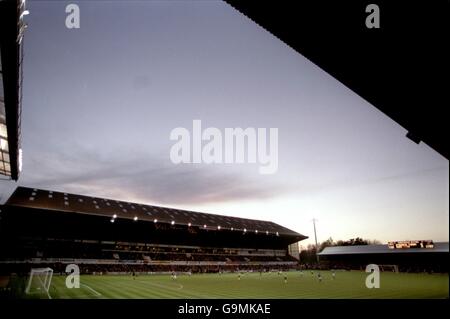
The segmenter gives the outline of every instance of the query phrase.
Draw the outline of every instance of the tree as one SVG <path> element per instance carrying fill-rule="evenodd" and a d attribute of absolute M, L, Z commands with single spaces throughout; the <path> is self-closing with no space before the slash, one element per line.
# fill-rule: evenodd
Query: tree
<path fill-rule="evenodd" d="M 342 242 L 342 246 L 346 246 L 363 245 L 368 245 L 368 241 L 363 239 L 359 237 L 354 238 L 350 239 L 347 241 Z"/>
<path fill-rule="evenodd" d="M 319 252 L 321 252 L 324 248 L 329 247 L 337 245 L 336 244 L 332 238 L 331 236 L 330 238 L 329 238 L 325 241 L 319 244 Z"/>
<path fill-rule="evenodd" d="M 300 252 L 300 259 L 302 263 L 311 264 L 313 264 L 317 262 L 316 257 L 316 246 L 312 244 L 308 244 L 308 246 Z"/>

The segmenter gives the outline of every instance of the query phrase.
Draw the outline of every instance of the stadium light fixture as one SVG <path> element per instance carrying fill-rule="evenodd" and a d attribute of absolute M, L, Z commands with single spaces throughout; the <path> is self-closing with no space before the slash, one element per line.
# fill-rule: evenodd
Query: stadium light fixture
<path fill-rule="evenodd" d="M 174 225 L 175 223 L 175 221 L 171 221 L 171 225 Z"/>
<path fill-rule="evenodd" d="M 23 153 L 21 147 L 19 150 L 19 154 L 18 161 L 19 169 L 20 173 L 22 171 L 23 163 Z"/>
<path fill-rule="evenodd" d="M 20 14 L 19 19 L 20 19 L 24 18 L 22 17 L 28 15 L 30 13 L 29 10 L 25 10 Z"/>
<path fill-rule="evenodd" d="M 139 220 L 138 219 L 138 217 L 136 216 L 132 219 L 135 221 Z"/>
<path fill-rule="evenodd" d="M 255 233 L 258 234 L 258 230 L 255 230 Z"/>
<path fill-rule="evenodd" d="M 6 150 L 8 144 L 6 139 L 0 138 L 0 148 L 2 151 Z"/>
<path fill-rule="evenodd" d="M 114 214 L 113 217 L 113 219 L 116 219 L 117 218 L 117 214 Z"/>
<path fill-rule="evenodd" d="M 245 227 L 243 231 L 245 232 L 243 233 L 246 233 L 247 229 Z"/>
<path fill-rule="evenodd" d="M 189 221 L 188 226 L 189 227 L 191 227 L 191 223 Z"/>
<path fill-rule="evenodd" d="M 221 228 L 220 224 L 217 228 L 219 231 Z"/>
<path fill-rule="evenodd" d="M 204 223 L 203 228 L 206 228 L 208 226 L 205 224 Z"/>
<path fill-rule="evenodd" d="M 157 223 L 159 221 L 156 219 L 154 219 L 154 223 Z"/>

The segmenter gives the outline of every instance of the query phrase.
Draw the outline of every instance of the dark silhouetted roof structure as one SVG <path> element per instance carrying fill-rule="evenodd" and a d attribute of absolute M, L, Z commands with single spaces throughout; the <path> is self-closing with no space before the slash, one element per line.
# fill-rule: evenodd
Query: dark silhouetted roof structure
<path fill-rule="evenodd" d="M 136 203 L 115 200 L 60 192 L 22 187 L 18 187 L 7 201 L 5 205 L 29 208 L 94 215 L 104 216 L 109 218 L 130 219 L 137 219 L 143 221 L 172 224 L 177 225 L 187 225 L 196 226 L 210 230 L 230 230 L 251 232 L 263 235 L 265 234 L 295 237 L 300 241 L 308 237 L 269 221 L 265 221 L 233 217 L 204 213 Z"/>
<path fill-rule="evenodd" d="M 445 0 L 428 1 L 408 0 L 380 0 L 375 2 L 380 8 L 380 29 L 366 28 L 365 22 L 367 15 L 366 6 L 372 2 L 357 0 L 335 1 L 336 0 L 295 1 L 224 0 L 229 4 L 327 72 L 402 126 L 408 131 L 407 137 L 418 144 L 422 140 L 448 159 L 448 129 L 446 111 L 450 104 L 448 90 L 449 52 L 447 43 L 450 36 L 449 20 L 450 2 Z"/>
<path fill-rule="evenodd" d="M 23 50 L 23 45 L 22 41 L 26 26 L 23 20 L 25 13 L 25 1 L 9 0 L 7 1 L 0 1 L 0 175 L 4 175 L 14 180 L 18 179 L 21 167 L 21 122 L 22 84 L 23 78 L 22 74 Z"/>

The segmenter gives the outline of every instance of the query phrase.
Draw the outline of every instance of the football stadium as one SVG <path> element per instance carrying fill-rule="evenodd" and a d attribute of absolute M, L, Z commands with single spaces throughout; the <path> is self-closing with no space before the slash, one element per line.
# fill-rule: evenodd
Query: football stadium
<path fill-rule="evenodd" d="M 321 3 L 313 11 L 292 9 L 287 3 L 278 11 L 268 5 L 230 0 L 213 2 L 180 1 L 82 2 L 82 28 L 73 26 L 77 10 L 71 11 L 64 2 L 0 0 L 0 175 L 5 189 L 0 189 L 0 300 L 71 299 L 449 299 L 448 222 L 448 133 L 442 106 L 448 95 L 443 80 L 425 70 L 439 70 L 449 54 L 429 41 L 439 19 L 433 12 L 419 30 L 402 41 L 391 31 L 392 38 L 374 36 L 336 20 L 347 11 L 341 2 L 325 8 Z M 203 134 L 192 135 L 197 155 L 183 164 L 206 164 L 194 172 L 192 166 L 168 161 L 173 132 L 199 119 L 214 126 L 207 130 L 222 132 L 217 128 L 259 126 L 245 129 L 247 133 L 281 128 L 280 159 L 284 169 L 272 177 L 255 176 L 250 170 L 227 170 L 233 165 L 215 166 L 194 159 L 203 156 Z M 341 239 L 340 244 L 324 246 L 317 239 L 314 214 L 329 221 L 324 233 L 335 236 L 376 236 L 419 239 L 349 245 Z M 302 218 L 313 218 L 315 246 L 301 229 L 309 228 Z M 256 141 L 242 135 L 240 146 L 262 144 Z M 435 67 L 410 68 L 422 59 Z M 364 22 L 364 6 L 351 19 Z M 401 4 L 398 16 L 414 21 Z M 308 36 L 306 30 L 320 31 L 322 23 L 325 32 Z M 270 22 L 273 15 L 287 24 Z M 27 115 L 22 124 L 22 99 Z M 27 153 L 22 172 L 22 147 Z M 403 22 L 397 30 L 405 37 Z M 424 8 L 418 5 L 421 22 Z M 18 180 L 31 188 L 14 184 Z M 428 23 L 431 31 L 422 32 Z"/>
<path fill-rule="evenodd" d="M 2 294 L 7 297 L 24 298 L 236 298 L 448 298 L 448 274 L 444 273 L 448 267 L 443 263 L 448 253 L 448 244 L 430 248 L 423 263 L 408 263 L 420 267 L 413 272 L 388 266 L 382 267 L 381 289 L 366 289 L 366 274 L 362 267 L 371 262 L 379 262 L 379 258 L 366 258 L 359 263 L 354 259 L 323 262 L 312 267 L 300 264 L 298 242 L 308 237 L 271 222 L 216 215 L 46 190 L 18 187 L 1 210 L 0 237 L 0 270 L 2 277 Z M 66 283 L 75 264 L 80 276 L 79 286 L 75 289 Z M 345 254 L 338 246 L 324 249 L 320 257 L 331 256 L 336 248 L 340 254 Z M 414 254 L 414 247 L 409 251 L 401 255 Z M 393 263 L 385 258 L 382 263 Z"/>

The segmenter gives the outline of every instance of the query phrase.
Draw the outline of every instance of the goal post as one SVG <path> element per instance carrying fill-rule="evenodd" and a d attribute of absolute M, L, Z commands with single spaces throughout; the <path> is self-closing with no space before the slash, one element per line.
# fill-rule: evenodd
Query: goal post
<path fill-rule="evenodd" d="M 25 290 L 26 294 L 45 293 L 47 297 L 51 299 L 49 292 L 51 282 L 53 275 L 53 269 L 46 267 L 48 268 L 33 268 L 31 269 L 27 286 Z"/>

